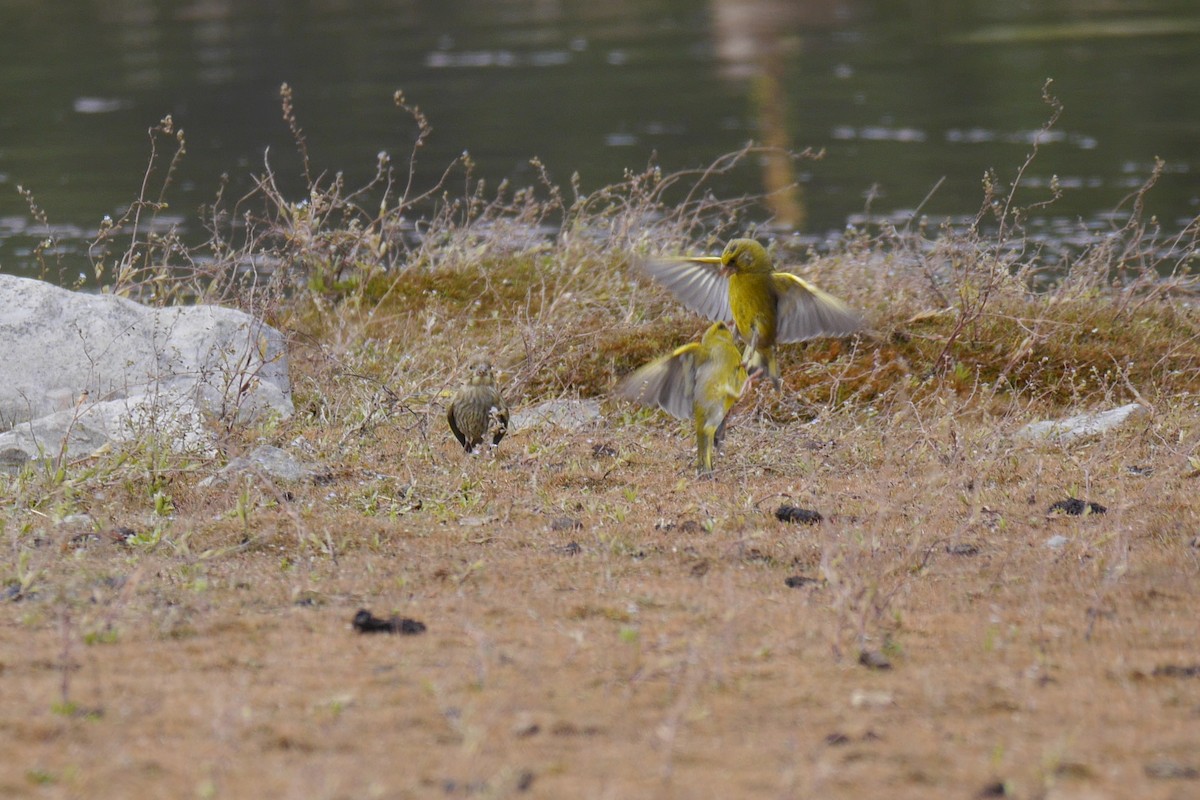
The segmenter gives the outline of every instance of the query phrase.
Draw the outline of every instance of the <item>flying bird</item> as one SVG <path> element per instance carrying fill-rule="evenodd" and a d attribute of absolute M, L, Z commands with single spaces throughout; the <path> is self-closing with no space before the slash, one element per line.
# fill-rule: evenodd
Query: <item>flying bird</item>
<path fill-rule="evenodd" d="M 697 447 L 697 469 L 703 475 L 711 475 L 713 471 L 713 450 L 720 444 L 729 412 L 742 395 L 750 381 L 729 327 L 723 322 L 716 322 L 707 329 L 700 342 L 693 342 L 678 348 L 671 353 L 643 366 L 622 381 L 617 392 L 626 398 L 648 406 L 657 406 L 677 418 L 694 422 Z"/>
<path fill-rule="evenodd" d="M 721 256 L 701 256 L 643 261 L 640 266 L 648 275 L 664 285 L 688 308 L 710 319 L 735 323 L 739 336 L 747 343 L 742 360 L 752 375 L 765 370 L 777 389 L 782 387 L 775 344 L 797 342 L 823 336 L 847 336 L 862 328 L 862 318 L 840 300 L 793 274 L 775 270 L 766 249 L 757 241 L 743 238 L 729 241 Z"/>

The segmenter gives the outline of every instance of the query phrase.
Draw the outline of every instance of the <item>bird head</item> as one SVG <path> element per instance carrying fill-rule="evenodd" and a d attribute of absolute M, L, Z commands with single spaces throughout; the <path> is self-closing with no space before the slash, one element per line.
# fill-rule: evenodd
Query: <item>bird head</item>
<path fill-rule="evenodd" d="M 766 274 L 772 271 L 771 260 L 765 248 L 754 239 L 731 239 L 727 244 L 721 256 L 702 256 L 685 258 L 689 262 L 716 265 L 720 274 L 726 278 L 736 273 L 757 273 Z"/>
<path fill-rule="evenodd" d="M 702 338 L 702 345 L 708 349 L 721 343 L 726 343 L 733 344 L 733 336 L 731 331 L 726 323 L 721 320 L 712 324 L 705 332 Z"/>
<path fill-rule="evenodd" d="M 727 244 L 720 258 L 722 274 L 727 275 L 735 273 L 768 273 L 772 270 L 770 258 L 765 248 L 757 240 L 743 238 L 730 240 Z"/>
<path fill-rule="evenodd" d="M 487 385 L 494 383 L 492 366 L 486 359 L 477 359 L 471 363 L 469 370 L 469 383 L 472 385 Z"/>

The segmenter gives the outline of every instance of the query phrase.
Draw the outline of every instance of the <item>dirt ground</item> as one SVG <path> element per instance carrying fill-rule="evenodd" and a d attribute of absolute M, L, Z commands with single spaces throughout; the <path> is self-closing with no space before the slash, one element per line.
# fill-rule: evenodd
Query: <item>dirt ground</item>
<path fill-rule="evenodd" d="M 921 419 L 912 408 L 780 427 L 748 411 L 732 425 L 715 481 L 696 480 L 684 430 L 657 417 L 633 422 L 608 406 L 598 425 L 570 432 L 548 427 L 513 432 L 493 457 L 467 458 L 436 424 L 419 448 L 399 425 L 324 451 L 333 475 L 318 483 L 283 488 L 254 481 L 201 489 L 194 474 L 175 480 L 171 517 L 122 516 L 115 496 L 81 499 L 101 528 L 129 525 L 140 537 L 126 544 L 33 514 L 10 517 L 3 537 L 24 583 L 0 604 L 0 796 L 16 798 L 365 798 L 488 797 L 605 798 L 855 797 L 1200 798 L 1200 507 L 1193 463 L 1196 411 L 1183 400 L 1093 442 L 1068 447 L 1016 440 L 1017 416 Z M 358 634 L 350 621 L 363 608 L 425 623 L 417 635 Z M 1050 505 L 1069 496 L 1101 504 L 1106 514 L 1047 514 Z M 773 514 L 784 503 L 820 511 L 819 525 L 780 523 Z"/>

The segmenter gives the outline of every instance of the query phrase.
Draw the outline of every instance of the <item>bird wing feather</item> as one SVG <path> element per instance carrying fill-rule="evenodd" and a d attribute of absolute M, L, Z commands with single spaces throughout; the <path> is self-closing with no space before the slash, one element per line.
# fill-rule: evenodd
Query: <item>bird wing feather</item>
<path fill-rule="evenodd" d="M 453 433 L 460 443 L 464 448 L 468 447 L 465 435 L 458 426 L 453 401 L 447 411 L 447 417 L 449 425 Z"/>
<path fill-rule="evenodd" d="M 695 377 L 695 358 L 700 349 L 699 343 L 690 343 L 675 350 L 671 355 L 660 358 L 640 368 L 623 380 L 617 392 L 624 397 L 642 404 L 661 408 L 679 419 L 690 420 L 694 417 Z"/>
<path fill-rule="evenodd" d="M 793 274 L 776 271 L 773 275 L 773 284 L 777 297 L 777 319 L 776 340 L 781 343 L 798 342 L 822 336 L 847 336 L 859 330 L 863 323 L 860 315 L 840 300 Z"/>
<path fill-rule="evenodd" d="M 665 286 L 689 309 L 711 320 L 731 322 L 733 318 L 729 297 L 729 283 L 714 264 L 698 263 L 681 259 L 654 258 L 640 261 L 640 267 L 648 275 Z"/>

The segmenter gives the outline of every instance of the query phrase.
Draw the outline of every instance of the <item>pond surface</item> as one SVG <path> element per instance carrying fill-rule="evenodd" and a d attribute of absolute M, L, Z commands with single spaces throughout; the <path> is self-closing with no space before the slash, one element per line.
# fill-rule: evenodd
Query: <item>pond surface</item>
<path fill-rule="evenodd" d="M 918 208 L 932 221 L 971 218 L 982 203 L 981 177 L 993 168 L 1005 182 L 1014 178 L 1051 111 L 1041 95 L 1046 78 L 1064 110 L 1023 177 L 1024 200 L 1046 199 L 1055 175 L 1064 197 L 1039 213 L 1033 228 L 1063 241 L 1114 225 L 1113 209 L 1165 159 L 1165 171 L 1146 206 L 1169 233 L 1200 214 L 1200 6 L 1192 0 L 811 0 L 614 1 L 530 0 L 365 0 L 144 2 L 0 0 L 0 271 L 36 273 L 32 249 L 50 230 L 67 271 L 86 271 L 88 243 L 105 215 L 116 216 L 137 196 L 149 150 L 147 131 L 167 113 L 186 134 L 187 150 L 169 193 L 169 219 L 199 234 L 198 207 L 211 202 L 225 173 L 232 193 L 247 190 L 267 151 L 285 189 L 301 197 L 300 160 L 279 108 L 279 84 L 290 83 L 314 169 L 345 173 L 352 182 L 369 179 L 381 150 L 406 163 L 416 128 L 391 102 L 397 88 L 424 111 L 434 129 L 418 158 L 418 185 L 431 185 L 447 164 L 467 149 L 478 177 L 530 186 L 538 180 L 529 159 L 538 157 L 554 181 L 567 187 L 574 172 L 586 192 L 655 162 L 666 172 L 702 167 L 751 141 L 825 152 L 821 161 L 800 160 L 782 172 L 769 159 L 753 158 L 712 184 L 725 197 L 795 180 L 800 188 L 760 214 L 819 241 L 872 214 L 904 221 Z M 34 219 L 17 185 L 31 190 L 49 225 Z"/>

